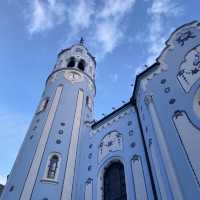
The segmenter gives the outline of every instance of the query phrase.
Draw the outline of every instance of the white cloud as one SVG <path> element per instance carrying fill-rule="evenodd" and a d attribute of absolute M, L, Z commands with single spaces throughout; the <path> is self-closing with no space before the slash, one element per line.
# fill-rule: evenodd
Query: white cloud
<path fill-rule="evenodd" d="M 118 28 L 118 24 L 116 23 L 114 23 L 110 20 L 106 20 L 101 22 L 97 25 L 96 30 L 95 39 L 101 49 L 102 56 L 103 56 L 107 53 L 113 52 L 112 51 L 116 46 L 119 41 L 119 40 L 123 35 L 122 31 Z"/>
<path fill-rule="evenodd" d="M 53 29 L 55 26 L 67 21 L 66 27 L 68 27 L 68 43 L 78 36 L 81 31 L 87 31 L 88 37 L 92 38 L 91 42 L 91 46 L 95 48 L 99 58 L 108 53 L 112 52 L 115 47 L 119 44 L 125 33 L 125 27 L 124 18 L 131 10 L 135 4 L 136 0 L 109 0 L 105 1 L 89 0 L 78 0 L 72 1 L 68 4 L 63 0 L 34 0 L 30 3 L 29 22 L 28 29 L 30 34 L 38 33 Z"/>
<path fill-rule="evenodd" d="M 66 7 L 64 3 L 60 0 L 44 0 L 46 1 L 38 0 L 33 0 L 30 4 L 30 14 L 28 14 L 28 15 L 30 22 L 28 26 L 28 29 L 30 33 L 31 34 L 48 30 L 56 26 L 57 25 L 62 23 L 65 19 Z"/>
<path fill-rule="evenodd" d="M 88 28 L 91 23 L 91 18 L 94 13 L 94 3 L 93 1 L 85 0 L 78 0 L 70 6 L 69 6 L 67 10 L 68 14 L 69 23 L 73 30 L 74 31 L 76 32 L 82 30 L 80 29 Z"/>
<path fill-rule="evenodd" d="M 102 8 L 98 11 L 96 24 L 96 29 L 94 37 L 94 39 L 97 43 L 101 50 L 97 51 L 100 52 L 103 56 L 106 54 L 112 52 L 115 47 L 116 47 L 120 40 L 124 35 L 123 26 L 122 22 L 126 14 L 130 11 L 133 6 L 135 2 L 135 0 L 106 0 L 108 1 L 104 1 L 104 4 Z"/>
<path fill-rule="evenodd" d="M 153 0 L 150 8 L 148 8 L 147 12 L 151 20 L 148 26 L 149 28 L 149 32 L 146 41 L 148 44 L 148 56 L 149 54 L 147 61 L 146 61 L 148 65 L 153 63 L 160 53 L 163 48 L 164 48 L 164 44 L 172 29 L 168 27 L 166 23 L 167 19 L 169 18 L 178 16 L 182 11 L 182 7 L 175 3 L 171 0 Z"/>
<path fill-rule="evenodd" d="M 106 0 L 103 8 L 100 14 L 100 17 L 105 18 L 111 17 L 115 18 L 119 18 L 123 17 L 126 13 L 128 11 L 131 9 L 135 2 L 135 0 L 107 0 L 107 2 Z"/>

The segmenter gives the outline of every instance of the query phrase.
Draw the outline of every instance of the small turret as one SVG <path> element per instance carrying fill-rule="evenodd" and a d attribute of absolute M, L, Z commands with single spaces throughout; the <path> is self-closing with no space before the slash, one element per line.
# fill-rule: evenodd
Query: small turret
<path fill-rule="evenodd" d="M 96 63 L 94 57 L 92 56 L 84 45 L 84 40 L 81 36 L 80 42 L 79 43 L 74 45 L 70 48 L 65 49 L 61 51 L 58 55 L 58 57 L 57 62 L 55 66 L 54 71 L 63 68 L 73 68 L 85 73 L 92 79 L 94 80 L 95 76 L 95 71 Z"/>

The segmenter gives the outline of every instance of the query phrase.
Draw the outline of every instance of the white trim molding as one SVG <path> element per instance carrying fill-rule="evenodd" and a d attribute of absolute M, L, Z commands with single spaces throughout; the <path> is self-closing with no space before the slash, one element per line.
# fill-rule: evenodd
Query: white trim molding
<path fill-rule="evenodd" d="M 149 112 L 151 116 L 153 127 L 155 131 L 155 135 L 158 143 L 162 158 L 167 174 L 171 189 L 171 191 L 175 199 L 181 200 L 184 199 L 183 196 L 178 179 L 175 171 L 173 162 L 171 156 L 169 152 L 169 148 L 166 142 L 166 141 L 163 130 L 160 123 L 160 119 L 159 118 L 154 104 L 154 100 L 152 95 L 148 95 L 145 97 L 147 106 L 148 106 Z"/>
<path fill-rule="evenodd" d="M 36 152 L 33 159 L 32 164 L 27 177 L 23 190 L 21 196 L 20 200 L 27 200 L 31 198 L 32 191 L 36 180 L 40 165 L 42 158 L 44 150 L 45 152 L 45 147 L 48 139 L 51 128 L 54 118 L 59 102 L 63 88 L 63 86 L 58 86 L 56 90 L 50 110 L 42 133 L 37 147 Z"/>
<path fill-rule="evenodd" d="M 68 157 L 66 169 L 64 181 L 62 193 L 61 200 L 71 200 L 72 198 L 73 183 L 75 171 L 76 158 L 76 154 L 78 145 L 79 134 L 81 123 L 82 110 L 83 106 L 84 94 L 83 90 L 79 89 L 78 94 L 75 113 L 74 122 L 71 135 L 71 141 L 70 143 Z"/>
<path fill-rule="evenodd" d="M 93 180 L 90 178 L 89 177 L 85 184 L 85 198 L 83 199 L 88 200 L 93 200 L 93 190 L 92 192 L 93 188 Z"/>
<path fill-rule="evenodd" d="M 157 153 L 155 149 L 155 144 L 152 144 L 152 140 L 149 144 L 150 156 L 151 161 L 153 169 L 154 169 L 155 173 L 156 181 L 158 185 L 159 190 L 161 198 L 167 200 L 168 196 L 166 192 L 165 185 L 166 187 L 166 182 L 164 182 L 163 177 L 161 173 L 161 171 L 159 167 L 160 166 Z"/>
<path fill-rule="evenodd" d="M 136 155 L 134 155 L 132 160 L 131 163 L 132 170 L 134 182 L 135 190 L 136 199 L 139 200 L 148 200 L 148 196 L 147 194 L 145 180 L 142 164 L 140 156 Z"/>
<path fill-rule="evenodd" d="M 44 174 L 42 181 L 52 182 L 56 182 L 56 183 L 58 182 L 58 178 L 59 172 L 61 161 L 61 154 L 56 152 L 53 152 L 49 154 L 46 164 L 46 166 Z M 52 179 L 48 178 L 48 172 L 49 168 L 50 160 L 55 154 L 58 158 L 58 162 L 56 171 L 55 176 L 56 177 Z"/>
<path fill-rule="evenodd" d="M 193 124 L 191 122 L 186 113 L 187 112 L 182 111 L 178 111 L 174 114 L 173 119 L 173 121 L 177 130 L 177 131 L 183 147 L 187 156 L 187 158 L 192 168 L 198 183 L 200 183 L 200 167 L 199 162 L 200 164 L 200 158 L 198 153 L 199 149 L 200 139 L 200 129 L 198 128 Z"/>

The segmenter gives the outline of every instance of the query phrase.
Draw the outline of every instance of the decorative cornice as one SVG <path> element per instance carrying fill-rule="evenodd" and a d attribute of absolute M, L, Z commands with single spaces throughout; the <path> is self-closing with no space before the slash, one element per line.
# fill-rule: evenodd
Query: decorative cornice
<path fill-rule="evenodd" d="M 98 127 L 94 127 L 94 124 L 92 128 L 94 129 L 91 132 L 93 133 L 90 135 L 95 135 L 96 133 L 101 131 L 103 129 L 107 127 L 112 125 L 114 123 L 118 121 L 125 116 L 131 112 L 131 109 L 134 113 L 134 108 L 130 107 L 128 108 L 126 108 L 128 109 L 124 111 L 120 111 L 122 112 L 115 115 L 113 114 L 114 116 L 113 117 L 109 119 L 109 118 L 107 119 L 106 117 L 105 121 L 100 122 L 103 124 L 98 125 L 100 124 L 95 125 Z M 96 123 L 98 123 L 97 121 Z"/>

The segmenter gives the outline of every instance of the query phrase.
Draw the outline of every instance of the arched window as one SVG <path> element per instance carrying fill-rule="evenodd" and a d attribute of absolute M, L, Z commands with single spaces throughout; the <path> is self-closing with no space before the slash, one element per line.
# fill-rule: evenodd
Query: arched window
<path fill-rule="evenodd" d="M 47 98 L 43 99 L 41 102 L 37 111 L 37 114 L 45 110 L 47 107 L 49 100 L 48 96 Z"/>
<path fill-rule="evenodd" d="M 78 63 L 78 68 L 83 71 L 84 71 L 85 67 L 85 61 L 84 60 L 80 60 L 79 65 Z"/>
<path fill-rule="evenodd" d="M 103 199 L 106 200 L 127 200 L 126 187 L 125 180 L 124 167 L 122 163 L 120 162 L 115 162 L 111 164 L 105 171 L 103 179 L 104 197 Z"/>
<path fill-rule="evenodd" d="M 75 58 L 73 57 L 71 57 L 69 62 L 67 66 L 68 67 L 74 67 L 75 65 Z"/>
<path fill-rule="evenodd" d="M 56 173 L 58 167 L 59 157 L 57 155 L 53 155 L 50 159 L 49 162 L 47 176 L 48 179 L 55 179 Z"/>
<path fill-rule="evenodd" d="M 57 181 L 59 169 L 60 163 L 61 162 L 61 158 L 60 154 L 56 153 L 53 153 L 49 155 L 46 168 L 45 173 L 45 175 L 44 180 L 51 181 Z"/>

